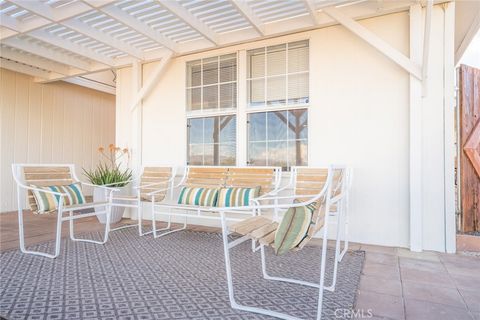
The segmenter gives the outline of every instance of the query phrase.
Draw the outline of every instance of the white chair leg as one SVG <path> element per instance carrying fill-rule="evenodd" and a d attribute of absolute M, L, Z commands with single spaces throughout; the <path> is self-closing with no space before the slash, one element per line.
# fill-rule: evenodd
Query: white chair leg
<path fill-rule="evenodd" d="M 154 234 L 154 238 L 157 238 L 165 236 L 172 233 L 184 230 L 187 228 L 187 217 L 185 217 L 184 223 L 182 227 L 176 229 L 172 229 L 171 226 L 171 215 L 169 214 L 168 222 L 166 227 L 164 228 L 158 229 L 155 235 Z M 167 231 L 160 234 L 157 233 L 159 231 Z"/>
<path fill-rule="evenodd" d="M 107 242 L 108 238 L 108 234 L 110 230 L 110 215 L 111 207 L 110 205 L 106 205 L 105 207 L 106 221 L 104 235 L 104 240 L 102 241 L 87 239 L 80 238 L 76 238 L 74 232 L 74 226 L 73 211 L 69 211 L 69 224 L 70 238 L 72 241 L 83 242 L 98 244 L 104 244 Z"/>
<path fill-rule="evenodd" d="M 317 320 L 320 320 L 322 315 L 323 303 L 324 286 L 325 278 L 326 264 L 328 240 L 328 234 L 329 216 L 328 211 L 325 215 L 324 232 L 322 244 L 321 264 L 320 275 L 320 281 L 319 292 L 317 312 Z M 326 208 L 329 208 L 328 204 Z"/>
<path fill-rule="evenodd" d="M 25 237 L 23 217 L 23 210 L 18 208 L 19 231 L 19 235 L 20 249 L 22 253 L 36 255 L 45 257 L 50 258 L 57 258 L 60 252 L 61 238 L 61 217 L 57 211 L 57 214 L 56 234 L 55 249 L 55 254 L 49 254 L 44 252 L 36 251 L 26 250 L 25 243 Z M 19 204 L 19 208 L 21 208 Z"/>

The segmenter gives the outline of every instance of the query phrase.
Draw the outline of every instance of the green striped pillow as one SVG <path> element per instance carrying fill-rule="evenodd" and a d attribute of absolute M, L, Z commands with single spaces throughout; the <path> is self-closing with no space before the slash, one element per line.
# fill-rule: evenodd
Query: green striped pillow
<path fill-rule="evenodd" d="M 258 197 L 260 190 L 260 186 L 253 188 L 242 188 L 236 187 L 222 188 L 220 189 L 217 203 L 217 207 L 226 207 L 247 206 L 250 204 L 250 200 Z"/>
<path fill-rule="evenodd" d="M 82 192 L 81 185 L 80 183 L 72 183 L 74 184 L 59 186 L 38 186 L 32 185 L 32 187 L 45 190 L 63 193 L 67 195 L 64 199 L 64 205 L 67 206 L 71 205 L 82 204 L 86 202 L 85 198 Z M 32 190 L 33 195 L 38 208 L 37 213 L 41 214 L 50 212 L 58 208 L 61 196 L 43 192 L 35 190 Z"/>
<path fill-rule="evenodd" d="M 216 205 L 218 194 L 218 189 L 216 188 L 187 187 L 186 187 L 182 187 L 178 200 L 178 204 L 195 205 L 212 207 Z"/>
<path fill-rule="evenodd" d="M 292 207 L 287 210 L 276 232 L 274 242 L 274 247 L 276 255 L 282 255 L 294 248 L 304 240 L 312 221 L 312 215 L 313 211 L 307 206 L 303 206 L 299 207 Z"/>

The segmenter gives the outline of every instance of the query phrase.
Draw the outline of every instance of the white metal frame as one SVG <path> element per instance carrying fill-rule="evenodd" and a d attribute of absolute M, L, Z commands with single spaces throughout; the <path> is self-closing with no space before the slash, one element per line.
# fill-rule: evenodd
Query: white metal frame
<path fill-rule="evenodd" d="M 133 187 L 135 194 L 135 198 L 129 197 L 124 197 L 120 196 L 112 198 L 112 206 L 129 208 L 133 208 L 137 210 L 137 224 L 132 224 L 126 225 L 111 229 L 111 231 L 115 231 L 131 227 L 137 227 L 138 229 L 139 236 L 142 236 L 153 233 L 156 231 L 153 220 L 152 221 L 152 231 L 143 232 L 143 211 L 142 202 L 147 201 L 141 198 L 141 189 L 146 187 L 150 187 L 161 184 L 168 183 L 169 187 L 156 190 L 155 189 L 155 193 L 149 193 L 148 195 L 154 199 L 155 194 L 162 191 L 167 191 L 173 189 L 176 175 L 176 168 L 172 167 L 171 176 L 166 182 L 160 182 L 144 184 L 141 184 L 140 180 L 144 170 L 143 168 L 139 178 L 127 181 L 129 183 L 133 183 L 140 182 L 138 185 Z M 116 201 L 122 201 L 120 202 L 114 202 Z M 128 203 L 122 203 L 124 202 L 130 202 Z"/>
<path fill-rule="evenodd" d="M 251 210 L 254 215 L 256 211 L 267 209 L 285 209 L 304 206 L 319 200 L 323 195 L 325 198 L 325 220 L 323 228 L 323 234 L 321 254 L 321 267 L 319 281 L 314 283 L 301 280 L 272 276 L 268 275 L 266 265 L 266 259 L 264 245 L 260 244 L 259 248 L 261 253 L 262 272 L 264 279 L 268 280 L 292 283 L 317 288 L 319 291 L 318 295 L 317 320 L 321 319 L 324 290 L 334 291 L 334 286 L 326 287 L 325 282 L 326 259 L 327 249 L 329 218 L 330 207 L 334 199 L 331 199 L 332 189 L 332 168 L 329 168 L 327 180 L 322 189 L 317 195 L 312 196 L 307 200 L 299 203 L 264 205 L 255 204 L 254 206 L 231 208 L 216 208 L 220 213 L 222 225 L 222 234 L 229 296 L 231 307 L 235 309 L 262 314 L 288 320 L 296 320 L 300 319 L 290 315 L 261 308 L 242 305 L 235 300 L 230 257 L 230 250 L 236 246 L 251 239 L 248 235 L 229 242 L 228 237 L 230 233 L 227 223 L 228 219 L 226 218 L 225 213 L 230 210 Z M 298 195 L 284 197 L 278 197 L 278 199 L 293 199 L 298 197 Z"/>
<path fill-rule="evenodd" d="M 335 289 L 338 267 L 339 264 L 348 250 L 349 242 L 348 223 L 349 225 L 349 205 L 350 191 L 353 179 L 353 168 L 344 166 L 337 166 L 331 166 L 331 170 L 341 170 L 342 172 L 340 187 L 341 188 L 340 193 L 331 199 L 331 205 L 336 205 L 336 211 L 330 210 L 328 212 L 328 217 L 336 219 L 331 221 L 336 224 L 335 236 L 335 259 L 332 284 L 325 289 L 332 291 Z M 278 205 L 280 200 L 290 199 L 293 197 L 305 197 L 297 194 L 296 187 L 296 181 L 298 170 L 303 167 L 295 166 L 291 170 L 291 175 L 288 184 L 277 190 L 276 193 L 284 192 L 287 190 L 293 190 L 292 195 L 271 197 L 268 194 L 253 200 L 259 206 L 261 201 L 268 200 L 273 201 L 274 205 Z M 279 211 L 279 207 L 274 207 L 274 220 L 280 220 Z M 305 168 L 320 169 L 327 169 L 329 168 L 315 167 L 307 167 Z M 343 248 L 341 251 L 341 247 L 342 237 L 343 239 Z M 335 193 L 337 190 L 333 190 Z"/>
<path fill-rule="evenodd" d="M 61 236 L 61 230 L 62 222 L 69 221 L 70 240 L 74 241 L 85 242 L 97 244 L 105 244 L 108 239 L 110 229 L 111 207 L 113 192 L 118 191 L 118 189 L 81 182 L 76 175 L 73 164 L 12 164 L 12 169 L 13 177 L 17 185 L 17 199 L 18 211 L 20 248 L 21 252 L 51 258 L 55 258 L 60 254 Z M 55 243 L 55 253 L 51 254 L 43 252 L 27 250 L 25 246 L 23 215 L 24 206 L 21 202 L 25 199 L 25 195 L 22 195 L 22 189 L 26 195 L 28 189 L 56 195 L 61 197 L 57 211 L 57 217 Z M 63 193 L 51 191 L 33 187 L 25 184 L 22 170 L 26 167 L 68 167 L 73 181 L 79 183 L 83 186 L 87 186 L 104 189 L 108 199 L 106 203 L 91 202 L 74 208 L 69 208 L 69 206 L 64 206 L 64 199 L 67 195 Z M 103 241 L 76 238 L 74 234 L 74 220 L 98 215 L 99 214 L 106 214 L 106 221 Z M 92 209 L 97 207 L 105 207 L 104 211 L 72 215 L 74 211 L 86 209 Z M 67 212 L 68 216 L 62 215 Z"/>
<path fill-rule="evenodd" d="M 170 195 L 170 200 L 174 200 L 174 191 L 184 186 L 185 182 L 188 177 L 189 169 L 197 166 L 186 166 L 184 172 L 183 177 L 179 183 L 168 189 L 160 189 L 147 194 L 152 197 L 151 199 L 152 222 L 154 238 L 158 238 L 187 228 L 187 218 L 199 218 L 209 220 L 221 220 L 221 216 L 213 216 L 205 215 L 205 213 L 218 213 L 221 208 L 224 212 L 240 214 L 244 214 L 246 218 L 255 215 L 257 212 L 252 212 L 248 209 L 238 208 L 203 207 L 194 205 L 186 205 L 170 203 L 157 203 L 154 198 L 154 195 L 159 192 L 168 191 Z M 272 195 L 276 195 L 281 181 L 281 167 L 255 167 L 244 167 L 247 168 L 275 168 L 275 180 L 273 189 L 267 194 Z M 156 215 L 165 215 L 168 217 L 167 226 L 161 229 L 156 228 Z M 184 218 L 183 226 L 177 229 L 171 229 L 171 219 L 173 216 L 182 217 Z M 229 217 L 225 217 L 229 221 L 241 221 L 241 218 Z M 158 235 L 157 231 L 166 231 Z M 207 168 L 210 166 L 200 166 L 203 168 Z M 256 199 L 252 199 L 251 202 L 254 203 Z M 218 168 L 219 166 L 211 166 L 214 168 Z M 228 168 L 231 166 L 220 166 Z M 184 212 L 178 212 L 178 210 L 182 210 Z M 173 212 L 172 210 L 177 210 L 177 212 Z M 234 169 L 238 167 L 230 167 Z"/>

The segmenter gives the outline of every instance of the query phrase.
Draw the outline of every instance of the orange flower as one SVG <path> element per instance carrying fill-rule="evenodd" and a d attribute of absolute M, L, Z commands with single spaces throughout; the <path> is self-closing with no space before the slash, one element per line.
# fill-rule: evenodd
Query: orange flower
<path fill-rule="evenodd" d="M 110 150 L 114 150 L 115 149 L 115 145 L 114 144 L 110 144 L 109 147 Z"/>
<path fill-rule="evenodd" d="M 98 150 L 100 152 L 104 152 L 104 147 L 99 147 Z"/>
<path fill-rule="evenodd" d="M 128 148 L 124 148 L 123 151 L 124 153 L 128 153 Z"/>

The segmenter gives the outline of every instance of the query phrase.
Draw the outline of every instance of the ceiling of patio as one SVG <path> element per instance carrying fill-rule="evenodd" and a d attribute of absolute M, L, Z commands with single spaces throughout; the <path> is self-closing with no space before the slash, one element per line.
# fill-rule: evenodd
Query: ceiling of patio
<path fill-rule="evenodd" d="M 100 0 L 0 0 L 0 54 L 2 67 L 16 68 L 35 77 L 41 82 L 60 80 L 129 65 L 133 60 L 152 61 L 160 59 L 171 52 L 176 56 L 221 47 L 335 24 L 334 20 L 322 12 L 322 8 L 334 6 L 350 17 L 360 19 L 406 10 L 415 0 L 396 1 L 308 0 L 141 0 L 127 0 L 121 1 Z"/>

